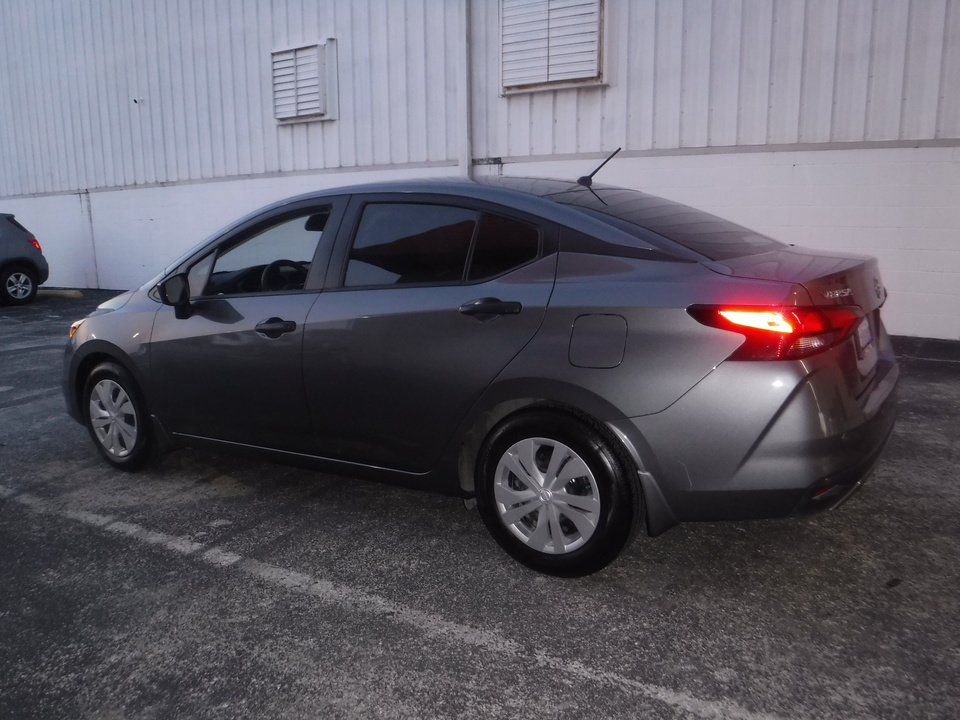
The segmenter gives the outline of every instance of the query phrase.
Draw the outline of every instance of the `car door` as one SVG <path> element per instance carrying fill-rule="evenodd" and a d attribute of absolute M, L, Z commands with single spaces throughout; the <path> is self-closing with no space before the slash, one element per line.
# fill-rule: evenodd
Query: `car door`
<path fill-rule="evenodd" d="M 458 425 L 487 386 L 538 331 L 552 290 L 556 271 L 556 227 L 531 218 L 434 197 L 367 197 L 354 198 L 343 226 L 352 230 L 341 237 L 331 269 L 336 287 L 324 292 L 308 314 L 304 350 L 304 381 L 321 454 L 341 460 L 414 472 L 432 469 Z"/>
<path fill-rule="evenodd" d="M 178 270 L 189 275 L 191 296 L 189 317 L 178 317 L 174 309 L 165 305 L 157 314 L 152 335 L 151 367 L 158 384 L 159 414 L 173 434 L 297 452 L 312 451 L 314 438 L 303 386 L 301 367 L 305 319 L 319 292 L 345 200 L 336 199 L 285 209 L 264 218 L 258 218 L 192 259 Z"/>

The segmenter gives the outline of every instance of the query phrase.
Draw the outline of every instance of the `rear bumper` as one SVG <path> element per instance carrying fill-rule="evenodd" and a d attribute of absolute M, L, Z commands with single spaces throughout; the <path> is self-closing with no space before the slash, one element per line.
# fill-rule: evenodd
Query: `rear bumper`
<path fill-rule="evenodd" d="M 822 358 L 792 363 L 724 363 L 666 411 L 614 424 L 637 450 L 644 468 L 654 480 L 673 521 L 760 519 L 812 512 L 836 507 L 854 493 L 880 459 L 896 419 L 896 389 L 900 372 L 890 348 L 880 356 L 870 387 L 857 398 L 845 389 L 850 386 L 838 362 L 827 353 Z"/>
<path fill-rule="evenodd" d="M 49 266 L 45 258 L 41 256 L 40 260 L 37 264 L 38 278 L 38 285 L 41 285 L 47 281 L 49 277 Z"/>

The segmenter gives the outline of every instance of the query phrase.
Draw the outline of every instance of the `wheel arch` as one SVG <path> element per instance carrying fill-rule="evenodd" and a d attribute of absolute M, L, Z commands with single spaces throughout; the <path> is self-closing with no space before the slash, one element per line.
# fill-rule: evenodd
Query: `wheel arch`
<path fill-rule="evenodd" d="M 38 278 L 38 283 L 41 274 L 40 269 L 32 259 L 25 257 L 17 257 L 13 258 L 8 258 L 0 264 L 0 274 L 11 268 L 18 267 L 22 267 L 34 273 Z"/>
<path fill-rule="evenodd" d="M 652 536 L 658 535 L 678 523 L 674 513 L 659 485 L 656 458 L 646 441 L 617 408 L 606 400 L 578 386 L 566 383 L 546 382 L 540 379 L 510 381 L 488 390 L 474 415 L 466 424 L 466 429 L 459 435 L 462 439 L 457 460 L 458 475 L 461 494 L 465 497 L 474 497 L 476 488 L 475 481 L 476 463 L 485 440 L 495 426 L 509 416 L 535 408 L 549 408 L 568 414 L 597 428 L 615 448 L 623 454 L 635 472 L 638 489 L 642 497 L 647 533 Z"/>
<path fill-rule="evenodd" d="M 124 368 L 133 378 L 142 397 L 148 408 L 152 407 L 149 400 L 146 379 L 137 363 L 117 346 L 102 340 L 89 340 L 83 344 L 83 352 L 75 355 L 71 363 L 71 368 L 67 386 L 70 415 L 79 420 L 83 417 L 80 411 L 84 387 L 87 378 L 96 366 L 104 362 L 112 362 Z"/>

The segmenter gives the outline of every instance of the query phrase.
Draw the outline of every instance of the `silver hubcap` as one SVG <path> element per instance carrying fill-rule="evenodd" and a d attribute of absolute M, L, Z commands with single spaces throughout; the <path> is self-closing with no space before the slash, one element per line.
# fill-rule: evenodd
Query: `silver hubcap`
<path fill-rule="evenodd" d="M 542 553 L 559 554 L 571 552 L 586 543 L 596 530 L 601 506 L 598 488 L 593 473 L 579 455 L 563 443 L 545 438 L 528 438 L 514 444 L 501 457 L 496 470 L 494 492 L 497 508 L 506 527 L 527 546 Z"/>
<path fill-rule="evenodd" d="M 132 452 L 138 435 L 138 418 L 133 404 L 125 389 L 112 379 L 103 379 L 95 385 L 91 394 L 89 404 L 89 415 L 93 429 L 99 442 L 108 453 L 119 458 L 124 458 Z"/>
<path fill-rule="evenodd" d="M 33 285 L 31 278 L 26 273 L 18 272 L 14 272 L 8 278 L 6 284 L 6 289 L 9 295 L 15 299 L 20 300 L 27 298 L 32 293 Z"/>

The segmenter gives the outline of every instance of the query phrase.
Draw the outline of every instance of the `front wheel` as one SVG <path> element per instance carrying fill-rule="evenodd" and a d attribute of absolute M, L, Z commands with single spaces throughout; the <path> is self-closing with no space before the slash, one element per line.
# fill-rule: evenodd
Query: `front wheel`
<path fill-rule="evenodd" d="M 100 454 L 115 467 L 125 470 L 137 470 L 154 456 L 154 442 L 149 425 L 149 419 L 137 385 L 128 371 L 116 363 L 106 362 L 95 367 L 86 380 L 82 404 L 86 426 Z"/>
<path fill-rule="evenodd" d="M 512 557 L 535 570 L 557 576 L 581 576 L 596 572 L 614 560 L 631 539 L 642 516 L 640 491 L 630 462 L 597 424 L 549 408 L 524 412 L 504 420 L 490 433 L 479 455 L 476 476 L 478 509 L 493 537 Z"/>

